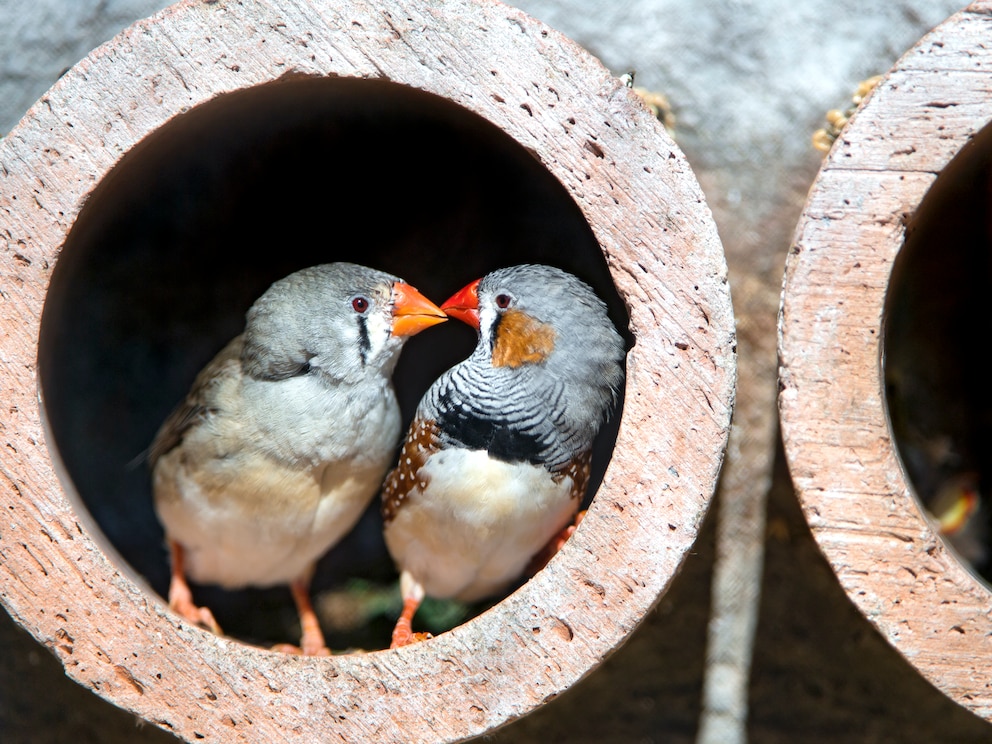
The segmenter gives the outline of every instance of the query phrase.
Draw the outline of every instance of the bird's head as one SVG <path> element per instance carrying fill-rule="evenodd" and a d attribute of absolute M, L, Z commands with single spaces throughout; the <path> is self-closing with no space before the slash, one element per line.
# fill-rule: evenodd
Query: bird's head
<path fill-rule="evenodd" d="M 387 273 L 354 264 L 339 262 L 303 269 L 276 282 L 257 300 L 247 314 L 242 360 L 246 370 L 252 377 L 273 380 L 309 374 L 321 374 L 333 380 L 357 380 L 371 375 L 391 375 L 405 340 L 428 327 L 446 321 L 445 314 L 412 286 Z"/>
<path fill-rule="evenodd" d="M 496 270 L 469 284 L 446 301 L 441 308 L 448 315 L 474 326 L 479 333 L 479 342 L 474 356 L 497 367 L 519 368 L 531 365 L 542 365 L 565 377 L 599 382 L 615 392 L 622 382 L 623 341 L 607 314 L 606 307 L 589 286 L 571 274 L 551 266 L 527 264 Z"/>

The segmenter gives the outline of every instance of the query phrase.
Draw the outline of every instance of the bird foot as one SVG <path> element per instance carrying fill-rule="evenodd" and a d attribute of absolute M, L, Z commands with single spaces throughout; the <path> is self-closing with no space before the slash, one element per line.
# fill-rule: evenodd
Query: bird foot
<path fill-rule="evenodd" d="M 422 642 L 433 638 L 432 634 L 428 632 L 413 632 L 409 629 L 403 630 L 396 628 L 393 633 L 392 640 L 390 648 L 394 649 Z"/>
<path fill-rule="evenodd" d="M 308 575 L 292 582 L 290 589 L 299 614 L 301 633 L 300 647 L 296 647 L 286 644 L 280 644 L 285 653 L 295 653 L 307 656 L 329 656 L 331 652 L 327 646 L 315 611 L 310 600 L 309 591 L 310 580 Z"/>
<path fill-rule="evenodd" d="M 390 649 L 398 648 L 427 640 L 433 637 L 430 633 L 423 632 L 417 633 L 412 632 L 412 620 L 424 596 L 423 587 L 405 570 L 401 575 L 400 585 L 403 598 L 403 609 L 393 629 Z"/>
<path fill-rule="evenodd" d="M 197 606 L 193 600 L 192 592 L 185 578 L 185 552 L 183 548 L 177 541 L 169 540 L 172 572 L 168 596 L 168 602 L 170 609 L 191 623 L 214 633 L 219 636 L 224 634 L 209 608 Z"/>
<path fill-rule="evenodd" d="M 223 632 L 209 608 L 195 605 L 190 598 L 186 600 L 173 598 L 169 604 L 170 608 L 184 619 L 191 623 L 211 632 L 219 636 L 223 636 Z"/>

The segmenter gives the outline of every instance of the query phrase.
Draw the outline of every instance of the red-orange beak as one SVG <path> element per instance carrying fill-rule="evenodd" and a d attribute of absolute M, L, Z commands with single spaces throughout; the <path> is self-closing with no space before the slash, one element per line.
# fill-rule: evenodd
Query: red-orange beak
<path fill-rule="evenodd" d="M 478 286 L 482 279 L 477 279 L 463 288 L 442 304 L 441 310 L 449 316 L 462 321 L 478 330 L 480 329 Z"/>
<path fill-rule="evenodd" d="M 429 327 L 446 321 L 447 317 L 444 312 L 412 286 L 403 282 L 396 281 L 392 287 L 392 310 L 393 314 L 392 335 L 399 337 L 412 336 Z"/>

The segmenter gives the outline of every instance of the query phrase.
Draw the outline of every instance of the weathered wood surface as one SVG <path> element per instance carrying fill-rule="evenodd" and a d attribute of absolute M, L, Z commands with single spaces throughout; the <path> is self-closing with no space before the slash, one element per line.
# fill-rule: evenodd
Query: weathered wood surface
<path fill-rule="evenodd" d="M 881 356 L 884 304 L 890 272 L 905 237 L 905 226 L 941 170 L 976 133 L 992 121 L 992 2 L 975 3 L 934 30 L 898 62 L 839 137 L 811 190 L 788 261 L 780 322 L 780 412 L 784 442 L 793 480 L 814 535 L 853 603 L 926 678 L 956 701 L 987 719 L 992 719 L 992 594 L 946 548 L 919 507 L 898 459 L 886 416 Z"/>
<path fill-rule="evenodd" d="M 11 615 L 60 658 L 69 676 L 102 696 L 189 741 L 448 741 L 483 733 L 561 693 L 622 643 L 666 589 L 691 545 L 713 491 L 728 432 L 735 373 L 733 318 L 720 242 L 699 188 L 682 154 L 631 92 L 575 44 L 518 11 L 490 2 L 287 2 L 183 2 L 135 26 L 69 71 L 0 146 L 0 356 L 3 409 L 0 413 L 0 598 Z M 618 289 L 628 304 L 636 345 L 629 354 L 626 401 L 614 455 L 602 487 L 576 535 L 544 571 L 487 613 L 429 642 L 394 651 L 313 660 L 281 655 L 210 635 L 180 621 L 113 562 L 72 508 L 48 448 L 38 400 L 37 342 L 46 291 L 64 241 L 88 196 L 122 158 L 171 119 L 218 96 L 290 75 L 389 79 L 442 96 L 488 119 L 535 154 L 575 198 L 601 245 Z"/>

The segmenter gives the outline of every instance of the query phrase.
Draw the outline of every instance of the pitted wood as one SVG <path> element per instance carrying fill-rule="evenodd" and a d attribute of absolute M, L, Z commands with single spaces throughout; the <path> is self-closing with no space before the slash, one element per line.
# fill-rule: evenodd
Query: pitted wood
<path fill-rule="evenodd" d="M 735 373 L 733 318 L 721 245 L 698 184 L 680 151 L 636 96 L 576 44 L 520 12 L 495 3 L 453 0 L 428 4 L 409 1 L 181 3 L 131 28 L 72 68 L 0 144 L 0 354 L 3 408 L 0 412 L 0 598 L 13 617 L 60 658 L 69 676 L 112 702 L 189 741 L 452 741 L 482 734 L 538 706 L 582 678 L 625 639 L 664 593 L 693 542 L 713 492 L 729 428 Z M 571 195 L 589 222 L 629 311 L 636 344 L 628 355 L 626 398 L 615 451 L 601 489 L 575 535 L 543 571 L 492 610 L 430 641 L 399 650 L 321 659 L 290 657 L 214 636 L 180 621 L 99 542 L 88 516 L 73 507 L 71 484 L 61 480 L 57 453 L 47 447 L 37 384 L 38 337 L 46 293 L 63 245 L 87 199 L 123 158 L 183 114 L 228 93 L 298 77 L 388 80 L 442 97 L 486 118 L 535 155 Z"/>

